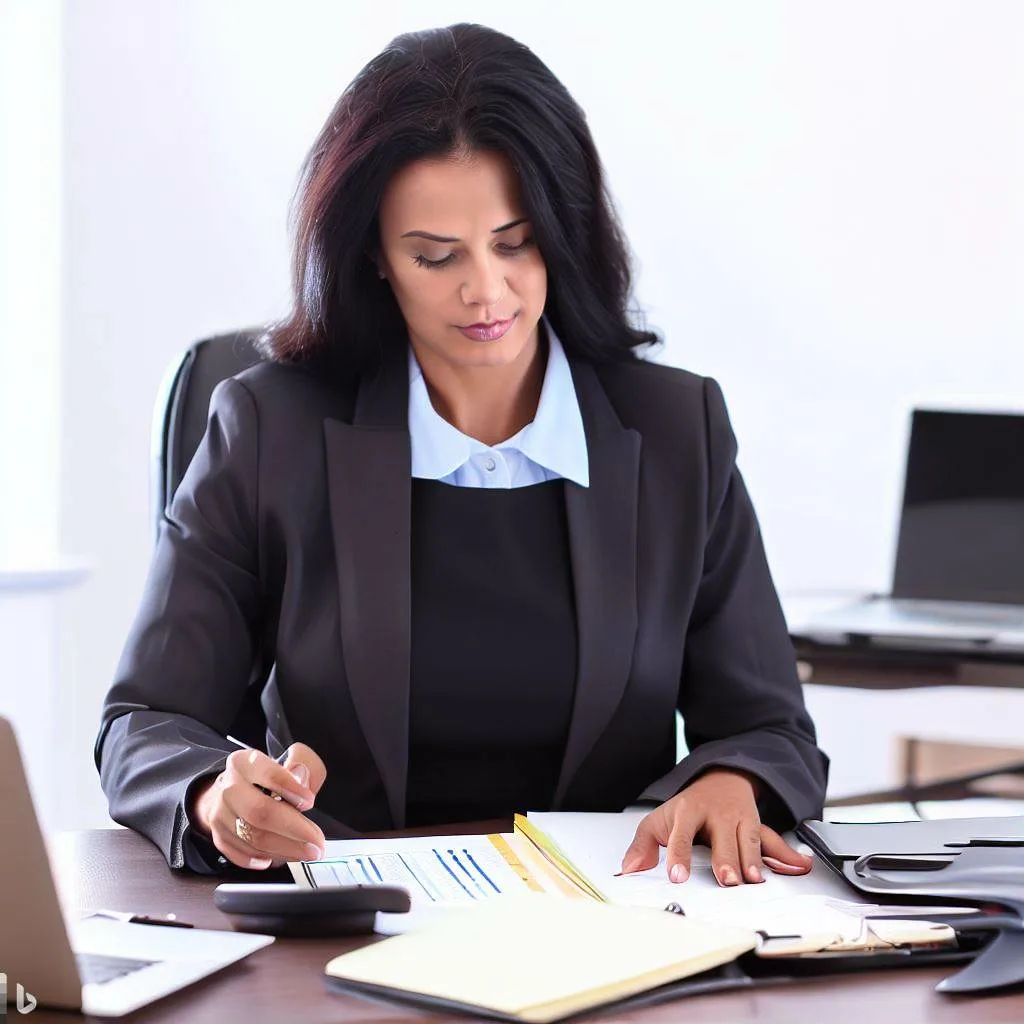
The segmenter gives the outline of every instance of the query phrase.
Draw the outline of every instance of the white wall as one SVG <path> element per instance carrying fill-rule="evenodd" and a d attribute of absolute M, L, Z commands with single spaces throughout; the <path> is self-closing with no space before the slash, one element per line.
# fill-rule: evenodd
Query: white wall
<path fill-rule="evenodd" d="M 59 663 L 57 641 L 61 588 L 74 580 L 56 564 L 59 547 L 60 463 L 61 251 L 62 90 L 61 67 L 62 0 L 8 0 L 0 3 L 0 652 L 0 713 L 14 721 L 42 821 L 57 825 L 59 774 L 53 756 L 62 739 L 57 724 Z"/>
<path fill-rule="evenodd" d="M 725 389 L 780 589 L 884 588 L 890 568 L 906 416 L 913 401 L 978 401 L 1024 407 L 1021 114 L 1024 104 L 1024 7 L 1010 0 L 866 2 L 634 3 L 625 8 L 527 1 L 366 5 L 190 0 L 93 0 L 65 5 L 65 207 L 62 540 L 65 551 L 95 559 L 97 570 L 71 601 L 62 645 L 73 776 L 63 811 L 68 825 L 93 824 L 105 809 L 89 759 L 98 711 L 138 598 L 149 552 L 148 435 L 153 397 L 165 365 L 186 343 L 206 333 L 259 322 L 283 312 L 287 299 L 286 208 L 303 154 L 338 94 L 362 65 L 400 31 L 473 19 L 506 31 L 530 45 L 563 80 L 586 110 L 639 262 L 638 298 L 668 342 L 660 359 L 717 376 Z M 838 792 L 884 782 L 887 768 L 859 754 L 865 738 L 887 750 L 874 695 L 813 693 Z M 896 700 L 892 730 L 923 733 L 953 718 L 967 734 L 985 734 L 992 720 L 1021 721 L 1022 695 L 1000 693 L 982 708 L 964 696 L 914 694 Z"/>
<path fill-rule="evenodd" d="M 61 306 L 61 171 L 62 167 L 61 0 L 10 0 L 0 4 L 0 440 L 0 470 L 0 569 L 50 562 L 58 546 L 59 493 Z"/>

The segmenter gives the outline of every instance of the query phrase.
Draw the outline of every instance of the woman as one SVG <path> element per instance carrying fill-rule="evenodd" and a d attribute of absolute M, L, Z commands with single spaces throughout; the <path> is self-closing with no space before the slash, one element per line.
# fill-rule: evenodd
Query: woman
<path fill-rule="evenodd" d="M 656 337 L 629 324 L 629 259 L 583 113 L 547 68 L 522 44 L 478 25 L 402 35 L 363 69 L 337 103 L 308 157 L 296 202 L 293 313 L 264 339 L 265 361 L 217 387 L 207 433 L 166 514 L 141 608 L 105 706 L 95 754 L 112 816 L 153 839 L 173 867 L 213 872 L 226 863 L 249 869 L 322 854 L 325 835 L 466 821 L 531 809 L 616 810 L 640 801 L 655 804 L 623 858 L 624 871 L 652 867 L 664 845 L 671 879 L 686 880 L 693 841 L 707 841 L 721 885 L 760 881 L 763 867 L 798 874 L 810 865 L 775 832 L 821 810 L 828 763 L 815 741 L 720 390 L 713 381 L 637 358 Z M 236 749 L 226 738 L 260 659 L 272 668 L 261 682 L 267 752 Z M 674 717 L 681 710 L 691 753 L 676 765 Z"/>

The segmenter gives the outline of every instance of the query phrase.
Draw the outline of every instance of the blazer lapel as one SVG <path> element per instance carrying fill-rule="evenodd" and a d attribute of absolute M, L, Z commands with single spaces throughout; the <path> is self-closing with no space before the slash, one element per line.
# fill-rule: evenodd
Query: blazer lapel
<path fill-rule="evenodd" d="M 578 647 L 575 695 L 565 754 L 554 798 L 555 809 L 562 805 L 568 789 L 590 751 L 611 720 L 629 679 L 637 628 L 637 523 L 641 438 L 635 430 L 623 428 L 591 364 L 570 360 L 587 439 L 590 482 L 588 489 L 566 480 L 564 486 L 577 617 Z"/>
<path fill-rule="evenodd" d="M 375 377 L 361 383 L 352 424 L 326 418 L 325 429 L 330 513 L 338 576 L 342 647 L 345 669 L 356 714 L 383 783 L 394 828 L 404 827 L 408 765 L 411 611 L 411 449 L 408 431 L 408 380 L 405 362 L 395 359 L 384 365 Z"/>

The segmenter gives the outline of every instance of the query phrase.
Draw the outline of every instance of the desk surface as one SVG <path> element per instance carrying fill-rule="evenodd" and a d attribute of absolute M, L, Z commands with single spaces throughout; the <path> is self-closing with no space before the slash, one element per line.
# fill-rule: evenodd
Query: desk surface
<path fill-rule="evenodd" d="M 980 999 L 954 999 L 936 994 L 932 988 L 949 970 L 918 969 L 869 971 L 860 976 L 808 981 L 778 989 L 700 996 L 632 1012 L 600 1017 L 601 1022 L 653 1022 L 828 1021 L 833 1024 L 849 1021 L 967 1022 L 1024 1020 L 1024 991 Z M 334 956 L 367 940 L 280 940 L 218 974 L 134 1014 L 126 1021 L 188 1021 L 192 1024 L 280 1022 L 285 1021 L 384 1024 L 464 1022 L 470 1018 L 424 1012 L 328 993 L 322 979 L 323 966 Z M 52 839 L 51 852 L 67 906 L 82 909 L 102 908 L 156 914 L 174 913 L 199 927 L 228 928 L 227 920 L 211 903 L 217 879 L 170 872 L 159 852 L 147 840 L 127 830 L 115 829 L 61 833 Z M 63 1024 L 86 1018 L 39 1008 L 30 1016 L 33 1022 L 53 1021 Z"/>
<path fill-rule="evenodd" d="M 972 657 L 962 652 L 937 652 L 925 650 L 888 649 L 863 645 L 819 644 L 794 635 L 793 641 L 803 683 L 871 689 L 903 689 L 940 686 L 971 686 L 1024 689 L 1024 658 L 988 658 Z"/>
<path fill-rule="evenodd" d="M 808 638 L 808 625 L 820 615 L 864 596 L 856 592 L 822 594 L 783 594 L 783 606 L 800 665 L 802 681 L 824 685 L 874 689 L 899 689 L 929 686 L 973 686 L 1024 689 L 1024 654 L 1004 654 L 993 656 L 961 650 L 938 651 L 927 647 L 920 648 L 873 645 L 860 640 L 847 643 L 819 643 Z"/>

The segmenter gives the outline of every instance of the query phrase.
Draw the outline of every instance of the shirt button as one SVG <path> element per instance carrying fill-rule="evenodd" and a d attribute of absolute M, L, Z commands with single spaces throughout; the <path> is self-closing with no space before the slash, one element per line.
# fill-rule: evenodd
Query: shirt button
<path fill-rule="evenodd" d="M 493 472 L 496 468 L 496 461 L 492 458 L 487 458 L 484 463 L 485 469 L 489 472 Z"/>

